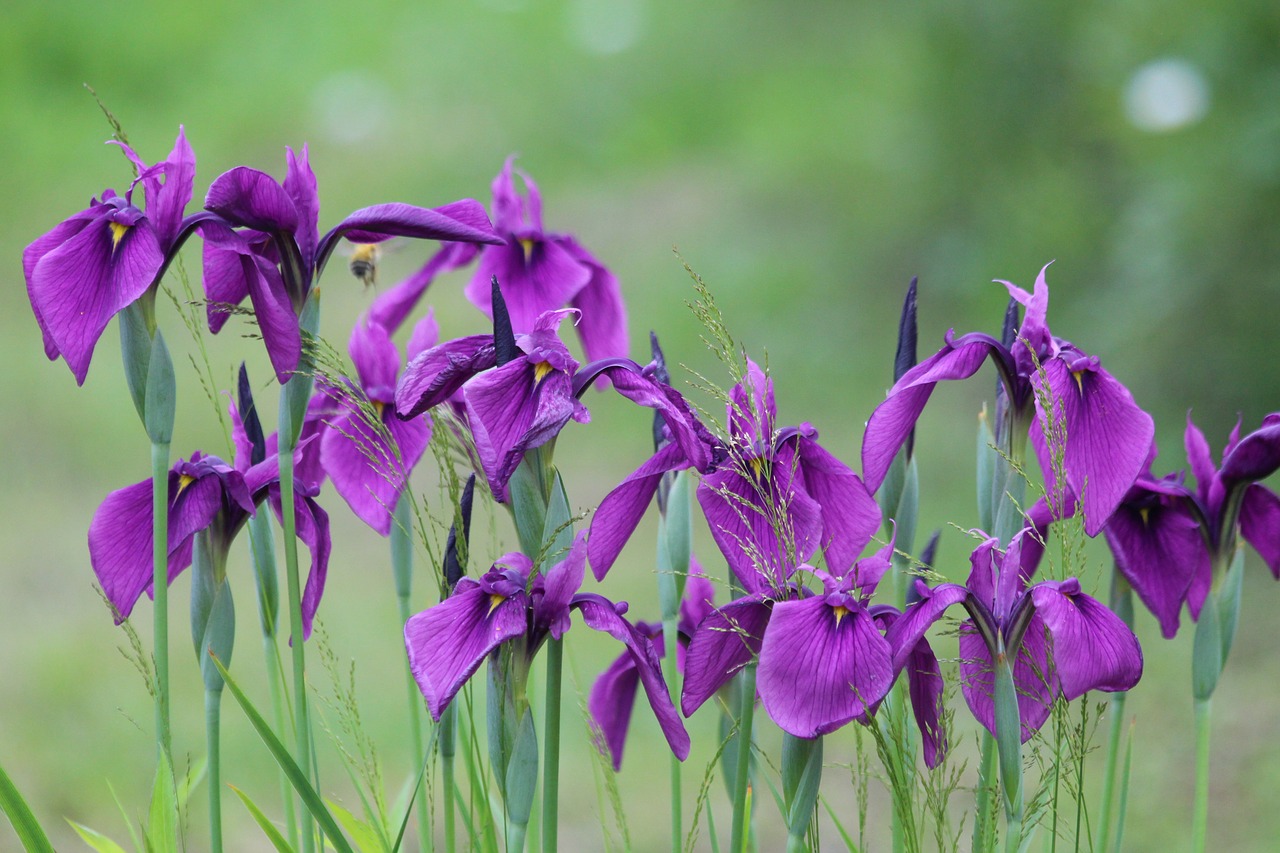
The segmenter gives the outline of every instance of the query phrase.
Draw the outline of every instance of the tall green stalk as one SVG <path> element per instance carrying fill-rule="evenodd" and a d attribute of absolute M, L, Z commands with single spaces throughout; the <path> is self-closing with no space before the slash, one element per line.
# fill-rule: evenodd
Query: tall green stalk
<path fill-rule="evenodd" d="M 456 832 L 455 811 L 457 807 L 455 777 L 456 731 L 455 703 L 451 702 L 442 714 L 438 726 L 438 740 L 441 757 L 444 793 L 444 841 L 446 853 L 454 853 L 456 846 Z"/>
<path fill-rule="evenodd" d="M 1110 716 L 1108 743 L 1105 765 L 1099 825 L 1095 849 L 1101 853 L 1107 850 L 1112 818 L 1112 804 L 1115 797 L 1115 783 L 1120 742 L 1123 736 L 1123 721 L 1127 692 L 1119 691 L 1111 694 L 1108 712 Z M 1113 567 L 1110 600 L 1111 610 L 1119 616 L 1128 626 L 1132 627 L 1134 614 L 1131 588 L 1118 569 Z"/>
<path fill-rule="evenodd" d="M 151 460 L 153 491 L 153 564 L 154 612 L 155 712 L 158 751 L 172 757 L 170 702 L 168 635 L 168 473 L 170 454 L 169 442 L 151 442 Z"/>
<path fill-rule="evenodd" d="M 213 853 L 221 853 L 223 846 L 222 833 L 220 755 L 220 713 L 221 691 L 205 689 L 205 698 L 206 737 L 208 760 L 209 810 L 210 832 L 210 848 Z"/>
<path fill-rule="evenodd" d="M 745 667 L 740 677 L 741 683 L 737 742 L 736 778 L 734 782 L 733 815 L 730 850 L 734 853 L 742 853 L 746 848 L 747 830 L 750 813 L 748 801 L 750 789 L 750 765 L 757 663 L 753 661 Z"/>
<path fill-rule="evenodd" d="M 413 569 L 412 538 L 412 512 L 411 499 L 406 489 L 399 499 L 394 510 L 389 540 L 392 568 L 401 626 L 405 625 L 412 614 L 410 601 Z M 414 766 L 419 766 L 426 759 L 422 725 L 422 695 L 405 658 L 407 697 Z M 418 817 L 418 831 L 420 850 L 431 849 L 431 830 L 430 807 L 422 790 L 416 793 L 416 809 Z"/>
<path fill-rule="evenodd" d="M 1206 849 L 1209 794 L 1211 711 L 1211 697 L 1206 697 L 1195 701 L 1196 755 L 1196 776 L 1192 839 L 1194 853 L 1203 853 Z"/>
<path fill-rule="evenodd" d="M 563 640 L 552 638 L 547 644 L 545 715 L 544 728 L 545 735 L 542 846 L 543 853 L 556 853 L 558 842 L 558 780 L 560 740 L 561 693 L 563 654 Z"/>

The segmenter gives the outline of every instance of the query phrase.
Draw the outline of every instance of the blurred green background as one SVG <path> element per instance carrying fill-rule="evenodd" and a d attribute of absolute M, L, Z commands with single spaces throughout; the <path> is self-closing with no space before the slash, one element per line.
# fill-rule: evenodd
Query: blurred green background
<path fill-rule="evenodd" d="M 888 4 L 632 0 L 446 0 L 434 3 L 9 3 L 0 44 L 4 208 L 0 242 L 11 276 L 0 311 L 6 404 L 0 412 L 6 486 L 0 492 L 0 759 L 49 826 L 58 848 L 77 849 L 62 816 L 125 837 L 112 789 L 134 819 L 143 815 L 152 769 L 151 710 L 140 680 L 116 649 L 125 642 L 92 588 L 84 531 L 105 493 L 147 476 L 147 447 L 124 388 L 115 329 L 108 329 L 83 389 L 62 363 L 46 363 L 19 273 L 21 248 L 109 186 L 124 191 L 130 172 L 85 84 L 93 85 L 148 163 L 165 156 L 181 123 L 198 155 L 197 203 L 216 174 L 243 163 L 283 176 L 284 146 L 308 144 L 322 195 L 322 229 L 354 208 L 391 199 L 435 206 L 466 195 L 488 202 L 489 182 L 509 153 L 540 183 L 548 228 L 573 232 L 622 279 L 638 358 L 648 329 L 659 330 L 669 358 L 723 380 L 685 303 L 693 294 L 677 250 L 710 284 L 736 338 L 774 371 L 783 422 L 812 421 L 826 446 L 856 467 L 863 422 L 889 383 L 898 309 L 908 279 L 920 276 L 921 353 L 932 352 L 946 329 L 997 331 L 1006 297 L 993 277 L 1028 285 L 1050 259 L 1051 328 L 1102 359 L 1157 419 L 1161 473 L 1184 464 L 1180 432 L 1189 409 L 1217 449 L 1239 415 L 1250 430 L 1280 401 L 1276 324 L 1280 310 L 1280 13 L 1272 2 Z M 1271 794 L 1280 783 L 1280 664 L 1274 652 L 1274 582 L 1251 553 L 1241 634 L 1215 701 L 1211 849 L 1269 850 L 1280 829 Z M 405 775 L 402 654 L 384 545 L 326 488 L 336 541 L 322 621 L 343 667 L 354 658 L 365 722 L 376 737 L 393 789 Z M 1185 844 L 1193 786 L 1189 630 L 1165 643 L 1147 615 L 1139 617 L 1148 675 L 1131 697 L 1136 750 L 1126 849 L 1157 851 Z M 918 432 L 924 526 L 973 526 L 973 420 L 994 379 L 940 389 Z M 604 394 L 589 400 L 596 423 L 573 430 L 560 455 L 574 501 L 589 508 L 648 454 L 648 420 Z M 635 849 L 660 848 L 666 836 L 665 765 L 655 726 L 641 710 L 621 782 Z M 175 583 L 172 638 L 177 750 L 185 757 L 203 753 L 198 678 L 186 639 L 186 578 Z M 576 849 L 600 847 L 604 805 L 589 780 L 587 747 L 577 742 L 567 753 L 562 838 Z M 273 767 L 237 709 L 225 711 L 226 777 L 278 813 Z M 175 456 L 228 450 L 191 369 L 184 371 Z M 636 618 L 656 615 L 646 526 L 601 591 L 631 601 Z M 324 335 L 340 346 L 369 298 L 336 262 L 325 276 Z M 261 381 L 269 375 L 261 347 L 235 319 L 208 347 L 222 388 L 242 357 Z M 261 662 L 247 565 L 232 566 L 241 615 L 236 667 L 259 689 Z M 483 318 L 460 299 L 460 275 L 432 291 L 444 337 L 480 331 Z M 616 650 L 574 630 L 568 653 L 581 695 Z M 689 723 L 696 745 L 684 778 L 694 788 L 711 753 L 716 721 L 705 711 Z M 848 771 L 829 766 L 824 792 L 846 823 L 857 822 Z M 266 846 L 239 803 L 226 802 L 230 850 Z M 963 578 L 968 548 L 958 529 L 943 533 L 942 568 Z M 410 273 L 430 249 L 412 244 L 386 260 L 384 282 Z M 356 804 L 333 750 L 322 753 L 331 794 Z M 192 346 L 171 312 L 161 320 L 182 367 Z M 192 805 L 190 850 L 204 847 L 204 794 Z M 872 797 L 872 850 L 885 839 L 883 798 Z M 851 762 L 848 732 L 829 739 L 828 761 Z M 722 574 L 705 535 L 698 548 L 713 573 Z M 514 540 L 499 517 L 494 552 Z M 1091 574 L 1105 565 L 1105 548 L 1089 550 Z M 199 252 L 187 250 L 185 267 L 198 279 Z M 762 797 L 760 825 L 779 825 Z M 328 677 L 313 663 L 316 687 L 329 693 Z M 134 621 L 149 639 L 148 607 Z M 971 738 L 958 746 L 976 764 Z"/>

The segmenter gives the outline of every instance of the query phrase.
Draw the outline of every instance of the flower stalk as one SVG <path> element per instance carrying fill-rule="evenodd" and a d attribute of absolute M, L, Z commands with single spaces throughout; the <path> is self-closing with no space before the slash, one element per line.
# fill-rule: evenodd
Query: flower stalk
<path fill-rule="evenodd" d="M 756 676 L 757 664 L 754 660 L 745 667 L 740 677 L 740 704 L 738 717 L 733 806 L 733 818 L 730 850 L 736 853 L 746 850 L 750 813 L 749 802 L 751 786 L 750 773 L 753 719 L 756 690 Z"/>

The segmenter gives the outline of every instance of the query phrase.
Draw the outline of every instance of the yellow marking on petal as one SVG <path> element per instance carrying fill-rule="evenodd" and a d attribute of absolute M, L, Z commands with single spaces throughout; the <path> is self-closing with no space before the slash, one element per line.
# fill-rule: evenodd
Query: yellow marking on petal
<path fill-rule="evenodd" d="M 529 262 L 535 243 L 534 239 L 527 238 L 520 238 L 518 241 L 522 248 L 525 261 Z"/>
<path fill-rule="evenodd" d="M 1078 371 L 1073 371 L 1072 374 L 1076 382 L 1081 395 L 1083 395 L 1083 389 L 1082 376 L 1084 372 L 1082 369 Z"/>
<path fill-rule="evenodd" d="M 116 249 L 123 238 L 131 226 L 121 223 L 113 221 L 109 223 L 112 233 L 112 252 Z"/>
<path fill-rule="evenodd" d="M 1149 507 L 1142 507 L 1139 511 L 1144 526 L 1149 526 Z"/>
<path fill-rule="evenodd" d="M 764 460 L 760 457 L 752 457 L 748 462 L 753 477 L 758 480 L 762 478 L 762 471 L 764 464 Z"/>
<path fill-rule="evenodd" d="M 385 403 L 378 401 L 371 401 L 371 404 L 375 412 L 379 419 L 383 418 L 386 407 Z"/>
<path fill-rule="evenodd" d="M 535 365 L 534 370 L 535 384 L 539 383 L 544 378 L 555 368 L 547 361 L 541 361 Z"/>
<path fill-rule="evenodd" d="M 833 609 L 837 627 L 839 625 L 841 620 L 850 612 L 845 606 L 836 606 Z"/>
<path fill-rule="evenodd" d="M 497 593 L 490 593 L 490 607 L 488 613 L 491 614 L 502 602 L 506 600 L 506 597 Z"/>
<path fill-rule="evenodd" d="M 196 478 L 187 474 L 181 474 L 179 477 L 177 494 L 181 494 L 189 485 L 195 482 Z"/>

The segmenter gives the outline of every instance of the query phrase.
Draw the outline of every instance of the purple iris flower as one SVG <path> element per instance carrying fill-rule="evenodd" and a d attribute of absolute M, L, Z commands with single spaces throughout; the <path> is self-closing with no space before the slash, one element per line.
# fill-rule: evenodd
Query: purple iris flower
<path fill-rule="evenodd" d="M 478 266 L 465 292 L 470 302 L 492 317 L 490 282 L 495 275 L 501 283 L 515 333 L 530 332 L 541 315 L 567 305 L 580 311 L 581 320 L 576 328 L 588 360 L 627 355 L 629 348 L 626 312 L 617 278 L 571 235 L 550 233 L 543 231 L 541 198 L 537 186 L 527 174 L 519 170 L 528 194 L 523 197 L 517 191 L 513 175 L 514 156 L 507 159 L 492 184 L 494 224 L 503 242 L 480 249 Z M 464 253 L 456 253 L 450 267 L 463 266 L 472 259 Z"/>
<path fill-rule="evenodd" d="M 653 643 L 623 617 L 627 605 L 615 604 L 596 594 L 577 592 L 585 575 L 586 553 L 584 536 L 579 533 L 565 558 L 544 573 L 534 571 L 530 558 L 517 552 L 504 555 L 480 579 L 462 578 L 447 599 L 407 620 L 404 633 L 411 668 L 433 718 L 438 721 L 445 708 L 487 657 L 505 643 L 517 643 L 526 669 L 547 637 L 560 639 L 570 626 L 572 611 L 577 610 L 589 628 L 607 633 L 623 643 L 635 664 L 640 681 L 673 753 L 683 761 L 689 750 L 689 737 L 670 699 Z"/>
<path fill-rule="evenodd" d="M 358 517 L 384 537 L 390 534 L 393 511 L 414 466 L 419 462 L 430 440 L 432 425 L 428 414 L 405 420 L 394 416 L 394 394 L 401 363 L 399 353 L 386 328 L 362 315 L 352 332 L 348 348 L 357 373 L 358 385 L 320 388 L 320 393 L 329 395 L 335 402 L 338 411 L 328 418 L 320 439 L 320 462 L 336 489 Z M 430 313 L 417 324 L 406 351 L 410 359 L 434 345 L 439 331 Z"/>
<path fill-rule="evenodd" d="M 588 710 L 599 734 L 602 751 L 607 750 L 615 770 L 620 770 L 625 742 L 642 670 L 631 652 L 623 652 L 594 682 L 588 700 Z M 678 620 L 677 671 L 684 673 L 687 646 L 699 623 L 714 610 L 714 589 L 696 561 L 691 558 L 690 569 L 680 607 Z M 659 658 L 665 657 L 666 650 L 662 623 L 642 621 L 635 624 L 636 631 L 651 641 Z"/>
<path fill-rule="evenodd" d="M 1180 472 L 1157 480 L 1148 473 L 1138 479 L 1105 529 L 1118 567 L 1143 602 L 1159 620 L 1164 637 L 1175 636 L 1183 603 L 1187 604 L 1193 621 L 1197 620 L 1217 571 L 1225 569 L 1240 535 L 1254 547 L 1280 579 L 1280 497 L 1259 482 L 1280 467 L 1280 412 L 1266 416 L 1260 428 L 1242 439 L 1238 422 L 1224 449 L 1221 469 L 1216 466 L 1204 435 L 1188 416 L 1184 437 L 1187 456 L 1197 484 L 1194 491 L 1185 486 Z"/>
<path fill-rule="evenodd" d="M 776 430 L 776 404 L 771 380 L 752 362 L 746 380 L 732 388 L 728 410 L 728 461 L 704 477 L 696 493 L 716 542 L 745 591 L 754 593 L 785 589 L 792 567 L 809 559 L 821 546 L 829 573 L 842 577 L 880 526 L 881 513 L 870 493 L 856 474 L 817 443 L 817 431 L 809 424 Z"/>
<path fill-rule="evenodd" d="M 1129 391 L 1101 367 L 1099 359 L 1052 335 L 1046 323 L 1048 292 L 1044 267 L 1038 275 L 1033 294 L 1004 281 L 1013 302 L 1025 306 L 1025 315 L 1011 346 L 979 332 L 956 337 L 949 331 L 943 348 L 901 376 L 868 421 L 862 449 L 863 472 L 869 489 L 878 489 L 899 449 L 908 439 L 936 383 L 973 376 L 989 356 L 995 364 L 1006 395 L 1012 439 L 1021 440 L 1021 432 L 1028 428 L 1052 494 L 1057 494 L 1052 460 L 1061 452 L 1066 487 L 1083 502 L 1086 533 L 1096 536 L 1143 470 L 1154 433 L 1154 422 L 1134 401 Z M 1054 411 L 1046 412 L 1043 405 L 1051 400 Z"/>
<path fill-rule="evenodd" d="M 209 300 L 208 317 L 211 331 L 219 331 L 229 315 L 229 308 L 249 296 L 279 382 L 285 383 L 296 368 L 301 354 L 301 340 L 297 318 L 339 239 L 360 243 L 378 243 L 395 236 L 452 241 L 491 243 L 499 241 L 480 204 L 468 198 L 433 210 L 400 203 L 379 204 L 353 212 L 321 237 L 318 228 L 319 202 L 316 183 L 304 145 L 300 156 L 288 148 L 286 177 L 282 184 L 259 170 L 239 166 L 218 177 L 210 187 L 204 206 L 224 221 L 205 225 L 205 289 Z"/>
<path fill-rule="evenodd" d="M 170 583 L 191 564 L 194 535 L 205 528 L 214 530 L 214 551 L 225 553 L 234 535 L 256 508 L 242 472 L 215 457 L 195 452 L 189 460 L 179 460 L 168 473 L 168 578 Z M 152 483 L 149 479 L 110 493 L 94 514 L 88 535 L 91 563 L 104 593 L 116 612 L 117 625 L 128 617 L 144 590 L 152 595 Z"/>
<path fill-rule="evenodd" d="M 1022 743 L 1044 724 L 1058 695 L 1069 701 L 1091 690 L 1122 691 L 1132 688 L 1142 676 L 1142 652 L 1133 631 L 1104 605 L 1081 591 L 1079 580 L 1043 581 L 1027 587 L 1043 547 L 1030 544 L 1042 535 L 1030 526 L 1017 533 L 1006 551 L 1000 551 L 998 539 L 988 538 L 971 554 L 971 572 L 966 585 L 943 583 L 932 589 L 917 579 L 915 589 L 920 599 L 889 627 L 888 637 L 895 650 L 896 666 L 935 621 L 953 604 L 962 604 L 971 616 L 959 628 L 962 692 L 976 720 L 994 733 L 994 660 L 1014 657 L 1013 678 L 1017 691 Z"/>
<path fill-rule="evenodd" d="M 96 343 L 113 316 L 143 296 L 159 279 L 195 225 L 209 214 L 182 217 L 193 192 L 195 156 L 181 127 L 173 149 L 165 160 L 148 167 L 128 146 L 118 142 L 139 173 L 123 197 L 108 189 L 85 210 L 72 216 L 25 248 L 22 261 L 29 299 L 43 335 L 45 351 L 50 361 L 63 357 L 80 385 L 84 382 Z M 133 204 L 133 192 L 140 184 L 145 192 L 146 211 Z"/>

